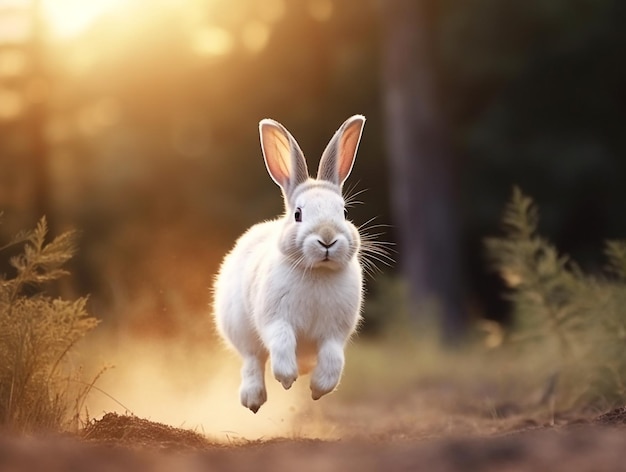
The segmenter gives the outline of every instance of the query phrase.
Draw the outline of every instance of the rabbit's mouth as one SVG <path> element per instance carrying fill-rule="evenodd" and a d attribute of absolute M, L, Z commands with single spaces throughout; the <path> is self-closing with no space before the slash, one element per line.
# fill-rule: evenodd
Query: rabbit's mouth
<path fill-rule="evenodd" d="M 327 254 L 314 265 L 315 268 L 319 268 L 329 270 L 336 270 L 340 269 L 343 265 L 340 261 L 332 257 L 328 254 Z"/>
<path fill-rule="evenodd" d="M 332 248 L 328 247 L 320 254 L 321 259 L 319 263 L 325 266 L 334 265 L 339 265 L 339 261 L 335 254 L 331 254 L 331 249 Z"/>

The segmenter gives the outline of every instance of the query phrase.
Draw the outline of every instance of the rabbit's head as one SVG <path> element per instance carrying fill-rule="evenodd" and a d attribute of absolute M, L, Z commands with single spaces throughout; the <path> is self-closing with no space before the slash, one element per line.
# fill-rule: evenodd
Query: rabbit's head
<path fill-rule="evenodd" d="M 316 179 L 310 178 L 303 153 L 293 136 L 279 123 L 266 118 L 260 122 L 260 136 L 263 155 L 268 172 L 272 178 L 282 189 L 285 203 L 285 212 L 279 250 L 295 265 L 307 268 L 339 269 L 346 266 L 359 251 L 360 239 L 358 230 L 346 217 L 345 203 L 342 193 L 343 183 L 351 172 L 365 121 L 364 116 L 356 115 L 346 120 L 332 138 L 321 157 Z"/>

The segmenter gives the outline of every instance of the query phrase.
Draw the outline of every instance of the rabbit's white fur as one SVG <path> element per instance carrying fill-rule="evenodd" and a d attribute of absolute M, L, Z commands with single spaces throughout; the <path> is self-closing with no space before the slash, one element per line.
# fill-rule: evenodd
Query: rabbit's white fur
<path fill-rule="evenodd" d="M 219 333 L 243 358 L 240 398 L 243 405 L 255 413 L 267 398 L 264 376 L 266 360 L 270 357 L 273 376 L 288 390 L 299 374 L 313 369 L 310 384 L 313 399 L 317 399 L 333 390 L 339 382 L 344 364 L 344 346 L 359 324 L 362 299 L 362 269 L 358 259 L 360 237 L 357 228 L 344 217 L 345 204 L 341 191 L 343 183 L 351 171 L 365 120 L 361 115 L 355 115 L 346 121 L 334 135 L 321 157 L 317 179 L 310 179 L 304 157 L 294 138 L 281 124 L 269 119 L 260 121 L 260 134 L 263 153 L 267 169 L 274 181 L 282 188 L 285 202 L 285 215 L 281 218 L 255 225 L 240 237 L 232 251 L 225 257 L 214 285 L 214 316 Z"/>

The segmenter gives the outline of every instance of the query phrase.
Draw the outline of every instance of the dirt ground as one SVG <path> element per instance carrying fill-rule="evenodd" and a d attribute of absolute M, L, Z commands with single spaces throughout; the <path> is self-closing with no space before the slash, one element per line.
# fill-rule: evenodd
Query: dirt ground
<path fill-rule="evenodd" d="M 430 471 L 434 472 L 471 471 L 626 471 L 626 407 L 600 415 L 572 418 L 552 418 L 546 423 L 515 413 L 486 416 L 477 411 L 434 411 L 420 423 L 419 418 L 424 395 L 410 396 L 386 403 L 384 409 L 371 399 L 350 408 L 329 408 L 330 414 L 324 421 L 344 425 L 346 431 L 337 431 L 341 439 L 327 440 L 293 437 L 251 441 L 238 439 L 228 443 L 213 441 L 197 432 L 176 428 L 133 416 L 110 413 L 90 422 L 78 435 L 17 437 L 6 435 L 0 437 L 0 471 L 94 471 L 240 471 L 244 470 L 267 471 Z M 439 426 L 432 418 L 441 418 Z M 366 405 L 372 410 L 368 416 Z"/>

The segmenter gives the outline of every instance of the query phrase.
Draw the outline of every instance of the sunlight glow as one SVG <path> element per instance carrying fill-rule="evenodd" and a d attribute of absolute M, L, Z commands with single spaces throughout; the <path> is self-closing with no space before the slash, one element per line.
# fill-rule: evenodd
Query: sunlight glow
<path fill-rule="evenodd" d="M 90 26 L 102 15 L 118 9 L 122 4 L 129 3 L 122 0 L 42 0 L 44 18 L 52 35 L 56 37 L 65 39 L 75 37 L 84 31 Z"/>
<path fill-rule="evenodd" d="M 198 55 L 209 56 L 217 56 L 229 54 L 234 46 L 234 42 L 232 36 L 227 30 L 216 27 L 206 27 L 195 31 L 192 38 L 192 48 Z"/>
<path fill-rule="evenodd" d="M 64 52 L 64 61 L 75 75 L 80 75 L 91 68 L 94 58 L 93 40 L 97 37 L 97 41 L 108 35 L 144 35 L 150 31 L 151 18 L 156 25 L 161 17 L 171 18 L 173 31 L 179 28 L 188 32 L 189 46 L 194 53 L 203 57 L 219 57 L 228 55 L 241 48 L 251 53 L 258 53 L 266 47 L 271 36 L 273 26 L 285 16 L 287 8 L 287 0 L 267 0 L 257 3 L 229 2 L 222 0 L 41 0 L 38 4 L 31 0 L 0 0 L 0 8 L 3 1 L 12 1 L 18 6 L 0 14 L 0 42 L 17 44 L 29 41 L 37 24 L 33 19 L 39 17 L 43 28 L 42 37 L 63 44 L 72 44 L 72 48 Z M 326 21 L 333 13 L 332 0 L 306 0 L 310 15 L 320 21 Z M 25 67 L 20 58 L 13 56 L 0 59 L 0 75 L 15 75 Z M 103 28 L 98 28 L 95 36 L 85 36 L 89 31 L 99 25 Z M 40 5 L 39 15 L 33 15 L 32 6 Z"/>
<path fill-rule="evenodd" d="M 8 13 L 3 11 L 0 17 L 0 43 L 21 43 L 28 39 L 32 31 L 29 17 L 21 12 L 17 11 Z"/>
<path fill-rule="evenodd" d="M 246 23 L 242 29 L 241 38 L 243 45 L 250 51 L 254 53 L 259 52 L 265 47 L 269 39 L 270 31 L 269 26 L 262 22 L 254 20 Z"/>

